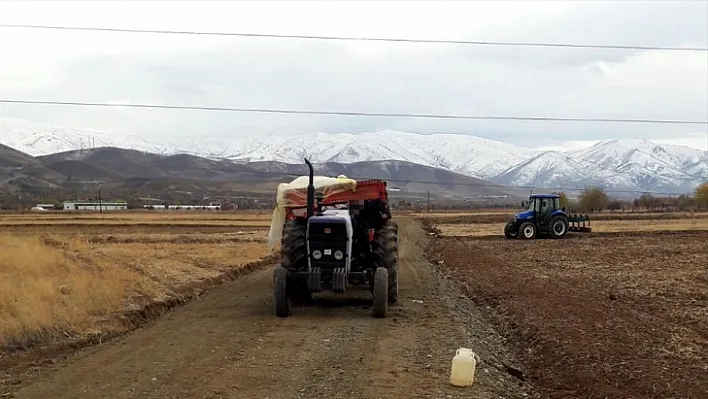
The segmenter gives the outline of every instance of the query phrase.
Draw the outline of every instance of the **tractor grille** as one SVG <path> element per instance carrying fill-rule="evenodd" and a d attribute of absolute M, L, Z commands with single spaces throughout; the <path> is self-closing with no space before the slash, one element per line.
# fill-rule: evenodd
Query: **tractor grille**
<path fill-rule="evenodd" d="M 336 267 L 340 267 L 345 264 L 347 255 L 346 246 L 346 241 L 340 240 L 335 241 L 333 240 L 319 240 L 311 238 L 309 243 L 310 245 L 310 257 L 313 266 L 317 266 L 323 268 Z M 341 260 L 335 259 L 334 255 L 336 251 L 341 251 L 344 255 Z M 311 255 L 316 250 L 320 251 L 322 255 L 320 259 L 316 259 Z"/>
<path fill-rule="evenodd" d="M 347 236 L 346 225 L 342 223 L 312 223 L 309 227 L 309 236 L 310 256 L 312 267 L 319 267 L 324 270 L 337 267 L 341 267 L 345 264 L 347 255 Z M 336 251 L 340 251 L 345 255 L 339 260 L 335 259 L 334 255 Z M 323 254 L 319 259 L 315 259 L 311 254 L 317 250 Z"/>
<path fill-rule="evenodd" d="M 345 266 L 347 258 L 347 225 L 343 219 L 336 217 L 319 216 L 310 219 L 308 222 L 308 241 L 310 245 L 310 261 L 313 267 L 319 267 L 323 271 Z M 337 251 L 341 251 L 343 255 L 341 259 L 337 259 L 333 256 Z M 319 259 L 315 259 L 314 252 L 318 250 L 320 254 Z"/>

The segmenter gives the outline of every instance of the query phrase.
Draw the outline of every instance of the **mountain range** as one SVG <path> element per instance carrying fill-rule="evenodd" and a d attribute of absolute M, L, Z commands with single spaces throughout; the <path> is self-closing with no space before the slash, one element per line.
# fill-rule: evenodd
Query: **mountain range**
<path fill-rule="evenodd" d="M 294 136 L 275 136 L 241 137 L 228 139 L 204 137 L 135 137 L 44 125 L 21 120 L 0 119 L 0 143 L 34 156 L 40 156 L 95 147 L 114 147 L 164 155 L 186 154 L 216 161 L 228 161 L 235 164 L 251 165 L 258 162 L 274 162 L 284 164 L 301 164 L 304 157 L 322 164 L 330 163 L 340 165 L 371 162 L 400 161 L 389 165 L 415 164 L 448 171 L 455 174 L 488 181 L 495 184 L 526 187 L 567 188 L 581 189 L 590 185 L 598 185 L 614 191 L 642 191 L 672 193 L 686 193 L 708 179 L 708 152 L 683 146 L 658 144 L 644 139 L 603 140 L 585 149 L 569 151 L 543 151 L 468 135 L 452 134 L 434 134 L 426 135 L 386 130 L 358 134 L 336 133 L 313 133 Z"/>
<path fill-rule="evenodd" d="M 35 157 L 0 144 L 0 207 L 10 207 L 33 202 L 56 202 L 68 199 L 95 199 L 100 189 L 104 198 L 121 198 L 140 202 L 147 198 L 170 202 L 202 204 L 206 202 L 236 203 L 242 206 L 273 206 L 277 185 L 308 173 L 304 163 L 292 164 L 270 161 L 239 163 L 223 159 L 210 159 L 187 154 L 166 155 L 113 147 L 104 147 L 68 151 Z M 525 193 L 482 180 L 441 169 L 402 161 L 368 161 L 344 164 L 332 162 L 314 164 L 316 173 L 331 176 L 345 175 L 359 180 L 374 178 L 387 180 L 390 196 L 394 202 L 400 200 L 424 202 L 429 198 L 439 201 L 516 204 Z"/>

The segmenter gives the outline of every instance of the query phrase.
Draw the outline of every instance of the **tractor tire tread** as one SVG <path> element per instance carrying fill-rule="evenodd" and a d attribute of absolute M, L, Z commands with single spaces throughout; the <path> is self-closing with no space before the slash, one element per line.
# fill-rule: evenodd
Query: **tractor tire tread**
<path fill-rule="evenodd" d="M 372 307 L 374 317 L 378 318 L 382 318 L 386 316 L 388 304 L 388 283 L 389 277 L 388 270 L 383 267 L 377 267 L 374 276 L 373 303 Z"/>
<path fill-rule="evenodd" d="M 519 237 L 523 239 L 533 239 L 537 238 L 538 234 L 538 230 L 537 226 L 533 223 L 529 221 L 524 221 L 519 227 Z M 531 226 L 533 229 L 534 234 L 530 237 L 526 237 L 524 234 L 524 230 L 526 226 Z"/>
<path fill-rule="evenodd" d="M 390 219 L 386 221 L 383 227 L 376 232 L 374 240 L 372 244 L 373 266 L 375 271 L 379 267 L 385 268 L 388 272 L 388 299 L 389 303 L 396 303 L 398 298 L 398 251 L 399 247 L 398 242 L 398 227 L 396 223 Z"/>
<path fill-rule="evenodd" d="M 282 266 L 278 266 L 274 271 L 273 277 L 274 291 L 274 297 L 276 316 L 281 317 L 288 317 L 291 313 L 290 304 L 287 290 L 288 270 Z"/>
<path fill-rule="evenodd" d="M 284 226 L 281 244 L 281 263 L 284 268 L 291 270 L 301 270 L 307 268 L 306 224 L 296 221 L 287 221 Z M 288 283 L 288 294 L 294 303 L 305 304 L 310 302 L 312 298 L 306 279 L 298 280 L 291 279 Z"/>
<path fill-rule="evenodd" d="M 548 237 L 555 239 L 562 239 L 567 235 L 570 228 L 570 225 L 567 217 L 558 215 L 550 219 L 548 225 Z M 559 235 L 556 234 L 553 228 L 554 224 L 559 220 L 563 220 L 565 224 L 565 228 L 563 234 Z"/>
<path fill-rule="evenodd" d="M 513 225 L 514 224 L 510 222 L 505 225 L 504 230 L 504 234 L 506 239 L 514 239 L 518 238 L 519 233 L 517 229 L 517 231 L 512 231 Z"/>

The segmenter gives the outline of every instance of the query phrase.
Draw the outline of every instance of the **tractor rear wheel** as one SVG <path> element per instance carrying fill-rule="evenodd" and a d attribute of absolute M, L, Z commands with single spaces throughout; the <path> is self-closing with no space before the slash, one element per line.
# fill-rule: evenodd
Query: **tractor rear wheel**
<path fill-rule="evenodd" d="M 283 267 L 289 270 L 305 270 L 307 267 L 307 257 L 306 224 L 298 221 L 287 221 L 284 225 L 281 243 L 281 263 Z M 310 303 L 312 296 L 305 278 L 290 278 L 288 282 L 288 294 L 294 303 Z"/>
<path fill-rule="evenodd" d="M 277 266 L 273 274 L 274 292 L 274 297 L 276 316 L 281 317 L 288 317 L 291 313 L 289 296 L 287 290 L 288 270 L 281 266 Z"/>
<path fill-rule="evenodd" d="M 536 227 L 532 222 L 526 221 L 521 224 L 519 228 L 519 234 L 522 239 L 532 239 L 536 237 L 537 231 Z"/>
<path fill-rule="evenodd" d="M 383 227 L 375 232 L 374 241 L 371 243 L 373 260 L 372 265 L 375 270 L 380 267 L 386 268 L 388 274 L 388 302 L 393 303 L 397 302 L 398 292 L 398 279 L 397 272 L 398 266 L 397 262 L 398 254 L 398 225 L 390 219 L 385 222 Z"/>
<path fill-rule="evenodd" d="M 548 235 L 553 239 L 560 239 L 565 237 L 569 229 L 569 224 L 568 219 L 564 217 L 559 215 L 554 217 L 549 221 L 548 228 Z"/>
<path fill-rule="evenodd" d="M 387 312 L 389 291 L 389 274 L 387 269 L 383 267 L 379 267 L 375 269 L 373 288 L 373 313 L 374 317 L 381 318 L 385 317 Z"/>
<path fill-rule="evenodd" d="M 397 254 L 399 244 L 398 235 L 398 227 L 397 222 L 396 222 L 393 220 L 389 220 L 388 223 L 393 226 L 395 238 L 395 242 L 396 254 Z"/>

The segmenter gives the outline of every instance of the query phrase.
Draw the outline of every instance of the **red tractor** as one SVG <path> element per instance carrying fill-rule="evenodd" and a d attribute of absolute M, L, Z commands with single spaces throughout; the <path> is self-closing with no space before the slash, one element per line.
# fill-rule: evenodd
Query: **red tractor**
<path fill-rule="evenodd" d="M 389 208 L 386 182 L 379 180 L 356 181 L 354 186 L 324 186 L 315 191 L 313 165 L 305 158 L 309 171 L 308 187 L 285 190 L 284 197 L 287 204 L 281 242 L 281 265 L 274 270 L 275 309 L 277 317 L 285 317 L 291 314 L 291 303 L 306 303 L 311 300 L 312 294 L 326 290 L 337 293 L 344 293 L 350 286 L 368 285 L 373 295 L 373 313 L 375 317 L 385 317 L 389 303 L 397 302 L 398 288 L 397 264 L 398 252 L 398 226 L 392 219 Z"/>

